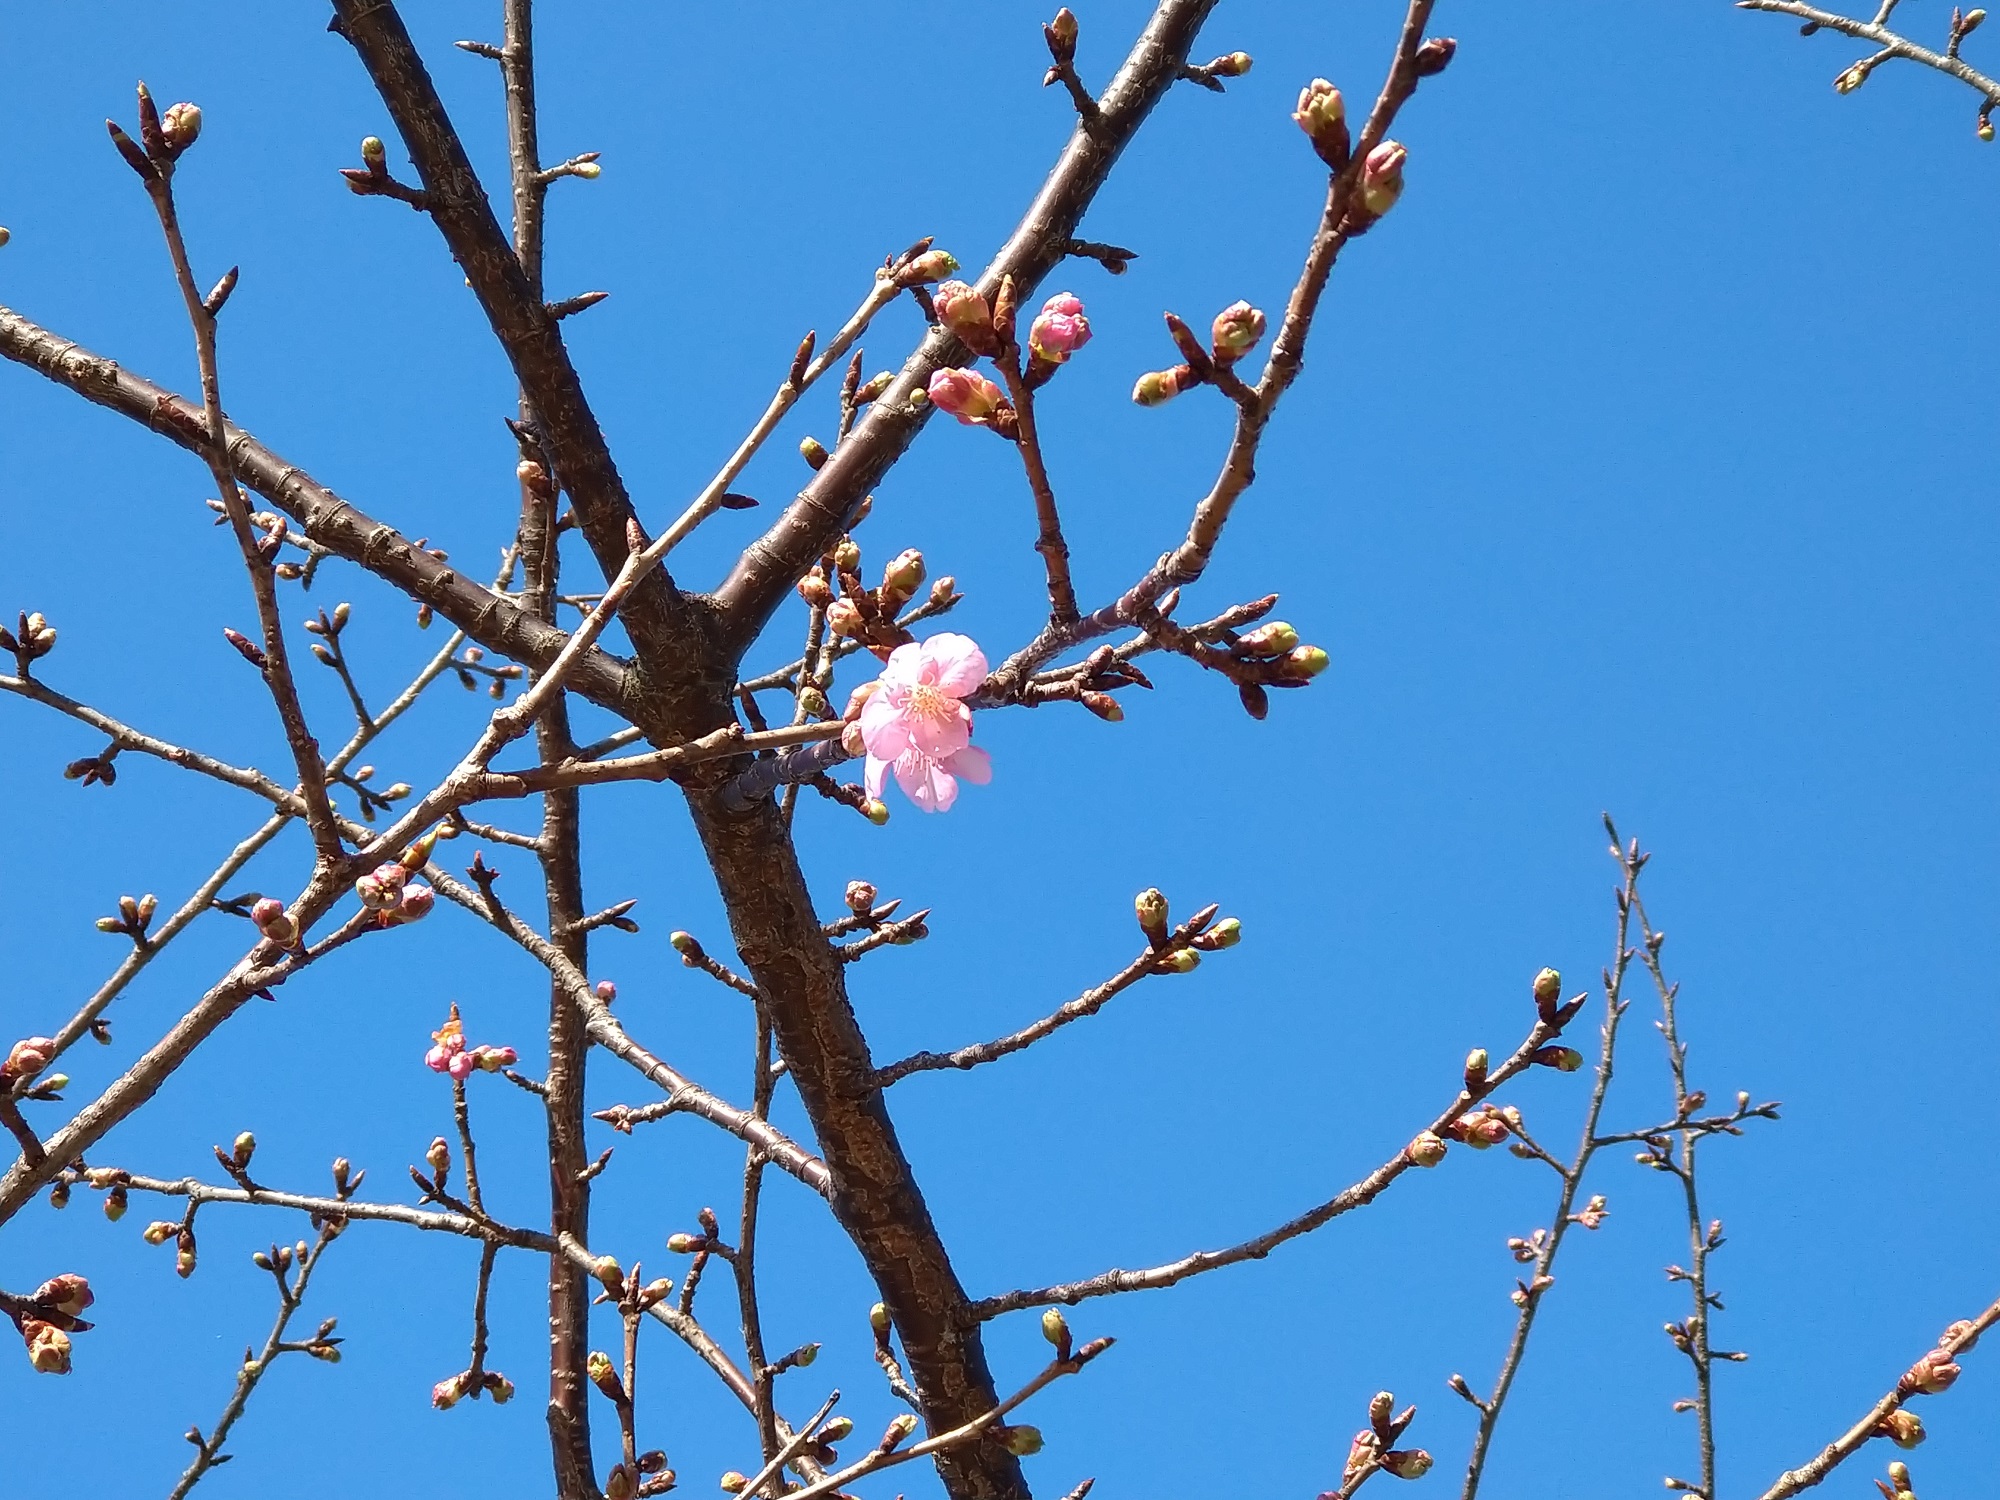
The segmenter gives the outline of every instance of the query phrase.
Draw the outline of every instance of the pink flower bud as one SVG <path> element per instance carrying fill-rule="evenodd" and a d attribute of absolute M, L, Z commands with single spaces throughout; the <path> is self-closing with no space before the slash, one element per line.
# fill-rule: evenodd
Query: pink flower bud
<path fill-rule="evenodd" d="M 38 1373 L 69 1374 L 71 1366 L 71 1343 L 67 1334 L 53 1325 L 34 1318 L 26 1318 L 19 1324 L 30 1363 Z"/>
<path fill-rule="evenodd" d="M 411 883 L 403 892 L 396 910 L 396 917 L 399 922 L 414 922 L 428 915 L 435 903 L 435 894 L 431 887 L 421 882 Z"/>
<path fill-rule="evenodd" d="M 826 614 L 826 626 L 835 637 L 859 636 L 864 626 L 864 621 L 858 606 L 850 599 L 844 597 L 833 602 L 828 608 Z"/>
<path fill-rule="evenodd" d="M 598 999 L 604 1003 L 609 1004 L 616 1000 L 618 991 L 614 982 L 608 979 L 597 981 L 594 991 Z"/>
<path fill-rule="evenodd" d="M 460 1052 L 452 1054 L 446 1065 L 446 1071 L 454 1081 L 463 1081 L 478 1066 L 476 1055 L 470 1052 Z"/>
<path fill-rule="evenodd" d="M 1902 1378 L 1899 1384 L 1908 1393 L 1937 1394 L 1949 1388 L 1962 1371 L 1949 1353 L 1940 1348 L 1927 1352 Z"/>
<path fill-rule="evenodd" d="M 1064 292 L 1048 299 L 1030 327 L 1029 342 L 1032 352 L 1044 361 L 1059 364 L 1090 340 L 1091 332 L 1082 302 L 1072 293 Z"/>
<path fill-rule="evenodd" d="M 32 1078 L 43 1071 L 56 1054 L 57 1046 L 53 1039 L 45 1037 L 29 1037 L 16 1043 L 10 1051 L 4 1066 L 0 1066 L 0 1075 L 13 1080 Z"/>
<path fill-rule="evenodd" d="M 1379 216 L 1385 214 L 1394 206 L 1403 188 L 1403 172 L 1408 154 L 1406 148 L 1392 140 L 1385 140 L 1372 149 L 1363 166 L 1360 187 L 1362 205 L 1372 215 Z"/>
<path fill-rule="evenodd" d="M 50 1279 L 37 1288 L 29 1300 L 74 1318 L 94 1303 L 94 1296 L 85 1277 L 72 1273 L 66 1273 Z"/>
<path fill-rule="evenodd" d="M 385 862 L 355 881 L 354 890 L 364 907 L 374 910 L 386 910 L 399 904 L 408 874 L 398 862 Z"/>
<path fill-rule="evenodd" d="M 1234 360 L 1251 351 L 1261 339 L 1266 329 L 1266 314 L 1240 299 L 1220 312 L 1212 323 L 1212 348 L 1219 359 Z"/>
<path fill-rule="evenodd" d="M 938 285 L 932 294 L 934 308 L 941 324 L 973 348 L 990 347 L 993 326 L 991 306 L 984 296 L 964 281 L 948 280 Z"/>
<path fill-rule="evenodd" d="M 985 424 L 999 412 L 1010 409 L 1002 391 L 994 382 L 974 371 L 954 368 L 943 368 L 934 373 L 928 385 L 928 395 L 933 403 L 965 425 Z"/>
<path fill-rule="evenodd" d="M 479 1069 L 491 1073 L 495 1073 L 518 1062 L 518 1053 L 511 1047 L 497 1047 L 483 1046 L 474 1050 L 470 1055 Z"/>
<path fill-rule="evenodd" d="M 446 1410 L 457 1404 L 464 1394 L 464 1378 L 462 1373 L 436 1383 L 432 1391 L 432 1405 L 439 1410 Z"/>

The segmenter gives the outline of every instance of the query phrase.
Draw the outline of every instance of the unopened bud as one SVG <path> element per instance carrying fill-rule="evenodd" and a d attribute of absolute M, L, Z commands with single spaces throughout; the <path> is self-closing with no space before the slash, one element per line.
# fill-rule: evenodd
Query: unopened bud
<path fill-rule="evenodd" d="M 1074 47 L 1079 33 L 1078 19 L 1069 8 L 1064 7 L 1059 10 L 1049 26 L 1050 32 L 1059 43 L 1066 47 Z"/>
<path fill-rule="evenodd" d="M 1286 675 L 1297 678 L 1311 678 L 1323 673 L 1330 664 L 1329 654 L 1322 648 L 1311 645 L 1301 645 L 1288 652 L 1283 659 Z"/>
<path fill-rule="evenodd" d="M 451 1162 L 450 1146 L 442 1136 L 433 1140 L 426 1152 L 426 1160 L 440 1181 L 448 1174 Z"/>
<path fill-rule="evenodd" d="M 1877 1434 L 1888 1438 L 1899 1447 L 1907 1450 L 1916 1448 L 1925 1440 L 1926 1434 L 1920 1417 L 1914 1412 L 1904 1409 L 1898 1409 L 1884 1418 L 1878 1426 Z"/>
<path fill-rule="evenodd" d="M 254 1135 L 250 1132 L 246 1131 L 239 1134 L 233 1142 L 233 1159 L 238 1167 L 247 1167 L 253 1156 L 257 1145 Z"/>
<path fill-rule="evenodd" d="M 1552 1020 L 1560 1002 L 1562 982 L 1560 973 L 1552 968 L 1544 968 L 1535 976 L 1532 986 L 1532 994 L 1540 1015 L 1545 1020 Z"/>
<path fill-rule="evenodd" d="M 1336 170 L 1345 165 L 1349 154 L 1350 141 L 1342 95 L 1334 85 L 1325 79 L 1314 79 L 1300 93 L 1293 116 L 1294 120 L 1308 136 L 1321 159 Z"/>
<path fill-rule="evenodd" d="M 828 630 L 836 637 L 858 637 L 866 626 L 858 606 L 850 599 L 843 597 L 832 602 L 827 608 L 826 623 Z"/>
<path fill-rule="evenodd" d="M 719 1478 L 719 1488 L 724 1492 L 730 1494 L 738 1494 L 748 1487 L 748 1477 L 739 1471 L 731 1470 L 726 1472 Z"/>
<path fill-rule="evenodd" d="M 1584 1059 L 1577 1049 L 1561 1046 L 1549 1046 L 1538 1049 L 1532 1056 L 1532 1061 L 1536 1064 L 1550 1067 L 1565 1073 L 1578 1071 L 1582 1067 Z"/>
<path fill-rule="evenodd" d="M 1434 37 L 1426 39 L 1419 47 L 1412 58 L 1415 72 L 1419 78 L 1433 76 L 1442 72 L 1448 66 L 1455 54 L 1457 44 L 1454 38 Z"/>
<path fill-rule="evenodd" d="M 959 263 L 949 252 L 934 249 L 919 255 L 906 264 L 896 278 L 899 285 L 910 286 L 939 281 L 959 269 Z"/>
<path fill-rule="evenodd" d="M 1422 1449 L 1385 1452 L 1381 1457 L 1380 1462 L 1382 1470 L 1400 1479 L 1414 1480 L 1421 1477 L 1433 1467 L 1433 1458 Z"/>
<path fill-rule="evenodd" d="M 692 1253 L 697 1246 L 696 1237 L 684 1232 L 676 1232 L 667 1238 L 666 1247 L 671 1253 L 682 1254 Z"/>
<path fill-rule="evenodd" d="M 1185 974 L 1193 971 L 1200 963 L 1200 954 L 1190 949 L 1178 949 L 1161 960 L 1161 971 L 1178 974 Z"/>
<path fill-rule="evenodd" d="M 1135 897 L 1135 911 L 1139 925 L 1149 939 L 1157 940 L 1164 939 L 1168 930 L 1169 908 L 1167 898 L 1156 888 L 1148 888 Z"/>
<path fill-rule="evenodd" d="M 1468 1091 L 1476 1092 L 1484 1086 L 1487 1079 L 1489 1066 L 1489 1055 L 1484 1048 L 1474 1048 L 1469 1053 L 1466 1059 L 1464 1070 L 1465 1084 Z"/>
<path fill-rule="evenodd" d="M 1183 366 L 1148 372 L 1140 376 L 1133 389 L 1132 399 L 1137 404 L 1148 407 L 1162 405 L 1182 392 Z"/>
<path fill-rule="evenodd" d="M 1285 655 L 1300 645 L 1296 629 L 1286 621 L 1270 621 L 1242 634 L 1237 643 L 1237 648 L 1245 656 L 1262 658 Z"/>
<path fill-rule="evenodd" d="M 1234 360 L 1251 351 L 1261 339 L 1266 329 L 1266 318 L 1263 312 L 1244 301 L 1238 300 L 1218 314 L 1212 323 L 1212 347 L 1217 356 L 1225 360 Z"/>
<path fill-rule="evenodd" d="M 882 590 L 885 595 L 893 594 L 900 599 L 910 598 L 924 582 L 926 575 L 925 561 L 921 552 L 915 549 L 906 549 L 890 562 L 884 573 Z"/>
<path fill-rule="evenodd" d="M 796 587 L 800 596 L 812 608 L 824 608 L 830 603 L 833 597 L 831 586 L 820 572 L 815 571 L 806 575 Z"/>
<path fill-rule="evenodd" d="M 809 435 L 802 439 L 799 445 L 799 452 L 810 468 L 816 471 L 824 466 L 829 457 L 828 451 L 820 441 Z"/>
<path fill-rule="evenodd" d="M 1362 205 L 1370 215 L 1380 216 L 1387 213 L 1395 204 L 1403 190 L 1403 174 L 1408 155 L 1406 148 L 1392 140 L 1385 140 L 1371 150 L 1364 164 L 1360 184 L 1360 194 Z"/>
<path fill-rule="evenodd" d="M 142 1237 L 147 1244 L 155 1246 L 159 1245 L 175 1235 L 179 1226 L 169 1221 L 152 1221 L 143 1233 Z"/>
<path fill-rule="evenodd" d="M 1448 1152 L 1447 1143 L 1433 1132 L 1425 1131 L 1416 1136 L 1406 1149 L 1406 1155 L 1414 1165 L 1426 1168 L 1434 1167 L 1445 1159 Z"/>
<path fill-rule="evenodd" d="M 1044 1311 L 1041 1320 L 1041 1329 L 1044 1337 L 1051 1345 L 1062 1348 L 1070 1341 L 1071 1335 L 1065 1318 L 1060 1308 L 1050 1307 Z"/>
<path fill-rule="evenodd" d="M 891 1326 L 891 1319 L 885 1304 L 878 1302 L 871 1307 L 869 1319 L 872 1330 L 878 1335 L 887 1335 Z"/>
<path fill-rule="evenodd" d="M 193 144 L 201 132 L 202 113 L 199 107 L 189 102 L 180 102 L 168 107 L 161 117 L 160 123 L 162 136 L 170 151 L 178 155 Z"/>
<path fill-rule="evenodd" d="M 381 139 L 373 135 L 364 138 L 360 144 L 360 155 L 365 165 L 372 170 L 382 170 L 386 164 L 386 150 Z"/>
<path fill-rule="evenodd" d="M 1015 1456 L 1029 1456 L 1042 1451 L 1044 1440 L 1039 1428 L 1028 1425 L 1006 1427 L 1002 1429 L 1002 1441 L 1008 1451 Z"/>

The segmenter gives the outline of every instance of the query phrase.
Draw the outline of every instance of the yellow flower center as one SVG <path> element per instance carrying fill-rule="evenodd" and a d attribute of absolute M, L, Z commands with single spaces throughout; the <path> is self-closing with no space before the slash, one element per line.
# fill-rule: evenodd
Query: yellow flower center
<path fill-rule="evenodd" d="M 919 683 L 911 687 L 908 703 L 909 711 L 912 715 L 937 723 L 949 723 L 956 715 L 956 700 L 934 685 Z"/>

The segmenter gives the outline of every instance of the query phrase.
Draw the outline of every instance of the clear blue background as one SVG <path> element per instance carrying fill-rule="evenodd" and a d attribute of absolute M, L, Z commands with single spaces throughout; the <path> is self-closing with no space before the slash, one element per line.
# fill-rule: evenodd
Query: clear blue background
<path fill-rule="evenodd" d="M 853 876 L 934 911 L 932 940 L 862 965 L 854 995 L 879 1057 L 984 1038 L 1046 1012 L 1131 956 L 1131 893 L 1147 884 L 1242 917 L 1244 946 L 994 1068 L 903 1083 L 892 1106 L 974 1292 L 1152 1262 L 1256 1232 L 1362 1176 L 1449 1098 L 1468 1045 L 1511 1046 L 1543 963 L 1591 985 L 1612 944 L 1600 808 L 1659 851 L 1651 886 L 1704 1087 L 1785 1100 L 1786 1122 L 1710 1152 L 1704 1190 L 1728 1225 L 1716 1341 L 1754 1356 L 1718 1375 L 1724 1494 L 1753 1494 L 1847 1426 L 1944 1327 L 2000 1292 L 1987 1096 L 1999 1034 L 1990 961 L 1994 841 L 1993 172 L 1967 91 L 1897 67 L 1846 99 L 1827 86 L 1856 50 L 1714 1 L 1543 4 L 1439 7 L 1459 59 L 1405 111 L 1409 192 L 1340 266 L 1311 353 L 1193 614 L 1269 590 L 1335 667 L 1254 725 L 1222 682 L 1171 661 L 1115 728 L 1065 708 L 983 718 L 997 776 L 942 819 L 901 806 L 886 830 L 808 801 L 801 842 L 828 911 Z M 604 178 L 554 192 L 550 291 L 612 290 L 570 338 L 643 516 L 656 530 L 709 475 L 766 400 L 802 330 L 838 326 L 884 254 L 926 233 L 977 266 L 1001 240 L 1070 128 L 1029 7 L 544 6 L 544 152 L 604 151 Z M 207 112 L 181 191 L 202 274 L 245 268 L 223 332 L 231 414 L 354 501 L 482 574 L 512 529 L 511 379 L 429 223 L 396 203 L 351 198 L 335 173 L 387 116 L 316 5 L 0 6 L 8 82 L 0 300 L 140 372 L 190 389 L 189 344 L 145 198 L 100 131 L 140 77 Z M 1547 1220 L 1550 1174 L 1500 1152 L 1450 1162 L 1269 1261 L 1073 1315 L 1120 1348 L 1036 1402 L 1038 1493 L 1308 1495 L 1330 1487 L 1374 1389 L 1417 1400 L 1433 1495 L 1455 1490 L 1473 1421 L 1444 1378 L 1488 1384 L 1513 1318 L 1505 1240 Z M 1206 392 L 1153 412 L 1125 400 L 1136 373 L 1169 361 L 1163 307 L 1200 322 L 1236 296 L 1281 307 L 1318 209 L 1322 175 L 1287 114 L 1315 73 L 1373 98 L 1400 6 L 1223 5 L 1199 49 L 1257 56 L 1226 97 L 1176 90 L 1088 217 L 1086 231 L 1143 252 L 1126 278 L 1072 266 L 1098 335 L 1046 397 L 1044 425 L 1086 599 L 1101 602 L 1176 538 L 1219 461 L 1227 412 Z M 152 731 L 276 769 L 284 750 L 255 680 L 217 636 L 252 608 L 195 460 L 15 367 L 0 372 L 0 609 L 43 608 L 63 632 L 46 679 Z M 447 1089 L 418 1060 L 448 1001 L 538 1065 L 546 986 L 522 955 L 452 910 L 352 950 L 231 1023 L 98 1158 L 157 1174 L 214 1173 L 207 1147 L 253 1127 L 265 1180 L 313 1190 L 343 1153 L 388 1197 L 449 1117 Z M 430 1412 L 428 1386 L 464 1366 L 475 1247 L 365 1226 L 335 1247 L 305 1317 L 340 1315 L 345 1364 L 282 1363 L 205 1491 L 544 1495 L 540 1265 L 503 1257 L 492 1355 L 522 1399 Z M 0 1442 L 18 1456 L 58 1430 L 90 1433 L 87 1463 L 119 1492 L 165 1491 L 271 1313 L 250 1249 L 304 1232 L 295 1217 L 208 1210 L 192 1282 L 138 1240 L 153 1202 L 111 1227 L 85 1192 L 59 1217 L 40 1201 L 0 1232 L 0 1286 L 83 1270 L 101 1298 L 67 1381 L 0 1359 Z M 175 903 L 264 814 L 238 795 L 128 755 L 110 792 L 58 780 L 99 738 L 13 700 L 0 705 L 0 1036 L 53 1029 L 119 956 L 89 924 L 127 890 Z M 1560 1500 L 1644 1491 L 1695 1469 L 1686 1366 L 1658 1330 L 1686 1307 L 1659 1267 L 1687 1257 L 1671 1185 L 1609 1153 L 1594 1180 L 1614 1217 L 1567 1251 L 1487 1491 Z M 590 898 L 639 897 L 644 933 L 592 945 L 633 1032 L 724 1093 L 747 1095 L 747 1018 L 738 998 L 673 960 L 669 929 L 726 938 L 670 787 L 590 795 Z M 913 544 L 969 595 L 955 621 L 997 656 L 1032 633 L 1042 597 L 1029 501 L 1004 444 L 938 424 L 883 486 L 862 540 L 873 565 Z M 815 1200 L 778 1178 L 767 1195 L 770 1340 L 824 1340 L 825 1358 L 781 1388 L 797 1414 L 838 1383 L 865 1435 L 893 1410 L 868 1358 L 865 1279 Z M 679 1119 L 622 1139 L 593 1211 L 600 1248 L 678 1276 L 661 1237 L 733 1198 L 738 1144 Z M 753 1458 L 749 1425 L 692 1358 L 649 1329 L 640 1441 L 667 1447 L 691 1496 Z M 71 1054 L 75 1101 L 92 1096 L 236 956 L 242 929 L 211 919 L 114 1007 L 115 1045 Z M 1919 1489 L 1974 1495 L 2000 1465 L 2000 1373 L 1984 1349 L 1927 1417 Z M 490 184 L 503 172 L 495 69 L 447 44 L 496 33 L 494 4 L 407 7 Z M 312 600 L 353 599 L 352 654 L 379 703 L 436 644 L 382 587 L 329 566 Z M 473 1087 L 493 1205 L 523 1222 L 542 1214 L 533 1101 L 483 1077 Z M 369 758 L 414 783 L 450 764 L 490 705 L 448 684 Z M 1628 1127 L 1661 1116 L 1667 1085 L 1642 1008 L 1610 1116 Z M 791 443 L 834 425 L 829 393 L 809 399 L 744 485 L 775 505 L 803 480 Z M 1082 5 L 1084 73 L 1101 82 L 1147 12 L 1133 0 Z M 1572 1138 L 1586 1080 L 1542 1075 L 1508 1092 L 1546 1138 Z M 681 579 L 705 584 L 762 522 L 725 515 L 676 558 Z M 1000 1381 L 1024 1380 L 1045 1353 L 1028 1314 L 991 1330 Z M 898 362 L 918 329 L 905 301 L 868 338 L 871 370 Z M 238 884 L 296 890 L 305 854 L 292 838 Z M 594 1102 L 645 1101 L 643 1082 L 600 1061 Z M 307 682 L 329 741 L 347 712 L 327 672 Z M 1828 1493 L 1862 1494 L 1886 1450 L 1845 1471 Z M 501 853 L 517 900 L 537 888 L 525 858 Z M 796 609 L 755 658 L 787 659 Z M 933 1487 L 911 1468 L 869 1492 Z"/>

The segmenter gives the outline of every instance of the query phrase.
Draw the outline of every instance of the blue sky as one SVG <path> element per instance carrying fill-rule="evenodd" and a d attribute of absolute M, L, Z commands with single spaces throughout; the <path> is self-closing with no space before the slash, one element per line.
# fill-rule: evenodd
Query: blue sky
<path fill-rule="evenodd" d="M 1459 57 L 1405 112 L 1409 189 L 1388 222 L 1349 252 L 1227 544 L 1189 610 L 1269 592 L 1334 667 L 1255 725 L 1220 682 L 1172 661 L 1116 727 L 1063 708 L 985 716 L 996 779 L 942 818 L 803 809 L 801 846 L 829 911 L 854 876 L 935 912 L 930 941 L 862 964 L 854 998 L 880 1057 L 985 1038 L 1043 1013 L 1128 960 L 1136 889 L 1240 916 L 1244 945 L 989 1070 L 904 1082 L 891 1105 L 974 1293 L 1160 1260 L 1259 1231 L 1364 1174 L 1449 1098 L 1466 1048 L 1513 1044 L 1542 964 L 1589 985 L 1612 947 L 1602 809 L 1656 850 L 1652 894 L 1701 1087 L 1785 1100 L 1786 1120 L 1710 1152 L 1705 1193 L 1728 1225 L 1716 1338 L 1753 1358 L 1718 1375 L 1724 1493 L 1754 1493 L 1853 1421 L 1942 1328 L 2000 1293 L 1992 1167 L 1977 1114 L 2000 1033 L 1991 974 L 1996 543 L 1990 476 L 1995 149 L 1975 140 L 1973 97 L 1936 76 L 1891 67 L 1846 99 L 1828 87 L 1853 50 L 1713 0 L 1442 4 Z M 610 289 L 571 341 L 641 512 L 658 530 L 760 412 L 801 331 L 838 325 L 884 253 L 927 233 L 976 266 L 1004 236 L 1070 127 L 1029 7 L 662 7 L 545 7 L 544 151 L 602 150 L 604 178 L 555 193 L 550 292 Z M 353 199 L 335 174 L 387 117 L 316 6 L 0 8 L 12 96 L 0 187 L 0 301 L 155 379 L 190 388 L 193 359 L 145 199 L 100 132 L 138 78 L 207 112 L 181 191 L 199 268 L 244 267 L 224 328 L 224 401 L 234 417 L 366 509 L 483 571 L 511 528 L 506 368 L 429 224 L 398 204 Z M 1444 1378 L 1489 1382 L 1512 1320 L 1506 1239 L 1547 1221 L 1545 1170 L 1460 1151 L 1443 1167 L 1264 1263 L 1076 1311 L 1073 1326 L 1121 1345 L 1033 1408 L 1050 1441 L 1027 1471 L 1040 1494 L 1327 1490 L 1375 1389 L 1417 1401 L 1434 1493 L 1454 1488 L 1473 1424 Z M 1162 308 L 1199 322 L 1236 297 L 1281 306 L 1317 212 L 1321 171 L 1287 115 L 1312 75 L 1372 97 L 1400 7 L 1220 6 L 1201 49 L 1257 57 L 1226 96 L 1175 92 L 1093 208 L 1086 231 L 1142 252 L 1126 278 L 1072 267 L 1097 333 L 1041 406 L 1085 600 L 1103 601 L 1177 538 L 1220 458 L 1227 413 L 1205 392 L 1152 412 L 1126 401 L 1135 374 L 1169 361 Z M 0 372 L 0 610 L 44 609 L 63 633 L 43 676 L 139 726 L 243 762 L 282 763 L 277 725 L 217 630 L 252 608 L 193 459 L 13 367 Z M 545 987 L 522 957 L 450 911 L 347 954 L 239 1018 L 99 1155 L 140 1171 L 203 1173 L 210 1144 L 254 1128 L 267 1181 L 312 1189 L 345 1153 L 385 1197 L 449 1118 L 448 1090 L 418 1059 L 452 999 L 475 1035 L 540 1055 Z M 257 1397 L 214 1494 L 311 1483 L 492 1497 L 545 1494 L 538 1267 L 503 1257 L 493 1358 L 524 1399 L 431 1413 L 429 1384 L 463 1367 L 475 1250 L 375 1228 L 338 1244 L 309 1305 L 351 1337 L 343 1365 L 284 1364 Z M 137 1239 L 150 1205 L 111 1227 L 83 1194 L 62 1216 L 37 1203 L 0 1232 L 0 1286 L 85 1271 L 102 1314 L 65 1382 L 0 1361 L 0 1437 L 11 1449 L 80 1423 L 119 1490 L 165 1490 L 271 1312 L 248 1253 L 300 1224 L 211 1209 L 192 1282 Z M 0 1036 L 53 1029 L 114 964 L 119 942 L 90 928 L 124 891 L 178 900 L 261 815 L 237 796 L 128 756 L 110 792 L 58 779 L 97 739 L 15 700 L 0 704 Z M 1669 1186 L 1609 1152 L 1596 1169 L 1614 1217 L 1568 1249 L 1486 1491 L 1580 1500 L 1694 1470 L 1684 1366 L 1658 1329 L 1686 1309 L 1658 1268 L 1686 1256 Z M 644 932 L 593 949 L 633 1032 L 724 1093 L 747 1094 L 747 1015 L 666 947 L 675 926 L 727 945 L 672 789 L 643 787 L 588 800 L 592 900 L 639 896 Z M 914 545 L 968 594 L 954 622 L 997 655 L 1033 634 L 1041 592 L 1029 501 L 1004 444 L 937 423 L 886 483 L 861 540 L 873 565 Z M 827 1345 L 783 1400 L 806 1412 L 836 1383 L 864 1431 L 891 1413 L 868 1356 L 865 1279 L 815 1201 L 779 1180 L 768 1194 L 771 1340 Z M 618 1142 L 593 1231 L 603 1248 L 678 1275 L 662 1237 L 733 1193 L 737 1144 L 680 1119 Z M 664 1335 L 642 1371 L 642 1443 L 667 1447 L 690 1495 L 752 1457 L 748 1424 Z M 114 1008 L 115 1045 L 71 1058 L 81 1100 L 152 1039 L 239 951 L 220 919 L 181 942 Z M 1926 1416 L 1919 1489 L 1967 1493 L 2000 1465 L 2000 1378 L 1983 1350 Z M 497 5 L 407 7 L 490 184 L 501 170 L 497 81 L 449 41 L 494 33 Z M 436 645 L 383 588 L 330 568 L 311 597 L 355 601 L 350 650 L 380 700 Z M 532 1101 L 484 1077 L 474 1087 L 492 1202 L 521 1220 L 541 1212 Z M 449 684 L 371 759 L 417 783 L 455 758 L 489 705 Z M 832 428 L 831 398 L 807 402 L 741 486 L 775 504 L 804 480 L 792 443 Z M 1659 1116 L 1666 1079 L 1641 1009 L 1610 1113 L 1623 1126 Z M 1572 1138 L 1585 1080 L 1543 1075 L 1508 1093 L 1542 1136 Z M 1084 76 L 1101 82 L 1147 7 L 1082 6 Z M 684 583 L 716 579 L 759 521 L 724 515 L 675 557 Z M 991 1330 L 1000 1381 L 1025 1380 L 1043 1349 L 1029 1315 Z M 899 362 L 918 325 L 906 302 L 869 334 L 870 370 Z M 294 890 L 305 855 L 287 842 L 243 883 Z M 600 1061 L 595 1099 L 643 1103 L 646 1085 Z M 309 702 L 329 727 L 346 712 L 323 672 Z M 785 660 L 798 623 L 789 613 L 753 660 Z"/>

